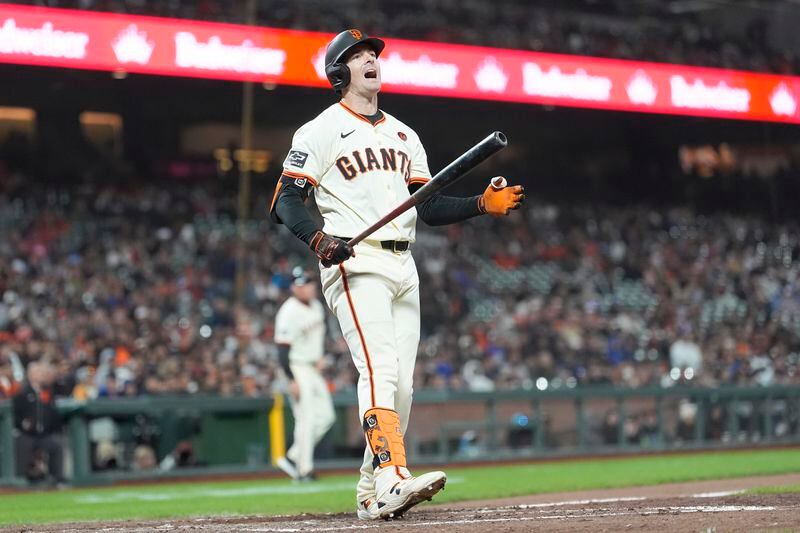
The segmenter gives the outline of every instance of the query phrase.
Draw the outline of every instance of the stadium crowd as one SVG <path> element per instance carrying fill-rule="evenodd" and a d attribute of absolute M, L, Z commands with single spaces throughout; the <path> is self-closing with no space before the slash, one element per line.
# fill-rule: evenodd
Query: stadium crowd
<path fill-rule="evenodd" d="M 683 209 L 611 208 L 534 204 L 501 223 L 485 218 L 440 230 L 421 226 L 414 250 L 422 284 L 422 339 L 416 380 L 419 387 L 479 390 L 568 387 L 590 384 L 667 387 L 680 382 L 706 385 L 800 383 L 800 299 L 797 228 L 768 224 L 756 218 L 697 214 Z M 203 393 L 257 396 L 281 386 L 272 337 L 275 311 L 287 295 L 291 269 L 299 263 L 314 271 L 309 252 L 286 231 L 261 218 L 245 226 L 244 297 L 235 300 L 236 244 L 235 197 L 209 186 L 86 186 L 60 190 L 32 187 L 23 178 L 3 180 L 0 208 L 0 397 L 14 394 L 23 380 L 24 368 L 34 361 L 43 362 L 55 393 L 79 399 L 177 393 Z M 336 323 L 330 323 L 327 349 L 328 377 L 332 390 L 351 390 L 356 376 Z"/>
<path fill-rule="evenodd" d="M 389 37 L 447 42 L 572 54 L 788 73 L 800 71 L 800 57 L 791 49 L 779 50 L 769 43 L 768 22 L 751 6 L 724 5 L 727 10 L 736 9 L 748 22 L 744 31 L 735 36 L 712 17 L 700 18 L 692 13 L 671 13 L 667 5 L 615 2 L 602 3 L 576 0 L 566 2 L 532 3 L 521 0 L 507 0 L 503 2 L 432 0 L 379 1 L 366 3 L 356 0 L 330 2 L 319 0 L 258 0 L 257 4 L 257 23 L 266 26 L 333 32 L 356 26 L 372 34 Z M 29 4 L 238 23 L 246 22 L 245 2 L 227 2 L 219 0 L 122 0 L 25 0 Z"/>

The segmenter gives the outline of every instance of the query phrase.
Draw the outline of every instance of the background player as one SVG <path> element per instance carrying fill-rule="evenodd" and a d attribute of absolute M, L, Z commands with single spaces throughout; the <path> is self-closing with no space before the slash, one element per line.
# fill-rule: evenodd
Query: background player
<path fill-rule="evenodd" d="M 416 133 L 410 127 L 378 108 L 377 97 L 381 84 L 379 56 L 385 46 L 382 40 L 368 37 L 358 30 L 346 30 L 335 37 L 328 46 L 325 60 L 328 79 L 342 99 L 297 130 L 270 208 L 272 219 L 283 223 L 315 252 L 321 263 L 321 279 L 325 300 L 338 319 L 359 374 L 358 393 L 360 418 L 368 443 L 357 489 L 358 516 L 362 518 L 388 518 L 401 515 L 419 502 L 429 499 L 445 486 L 446 476 L 443 472 L 431 472 L 414 478 L 407 469 L 404 439 L 411 409 L 413 373 L 420 334 L 419 288 L 416 267 L 408 248 L 414 241 L 417 215 L 430 225 L 452 224 L 485 213 L 500 217 L 519 207 L 524 197 L 522 187 L 509 187 L 499 190 L 488 187 L 482 195 L 461 199 L 438 194 L 379 229 L 353 249 L 345 242 L 409 197 L 410 192 L 431 179 L 426 153 Z M 321 230 L 303 204 L 312 189 L 325 226 Z"/>
<path fill-rule="evenodd" d="M 307 276 L 300 266 L 293 270 L 292 296 L 287 299 L 276 314 L 275 341 L 278 347 L 281 365 L 290 381 L 289 389 L 295 425 L 293 443 L 286 456 L 278 459 L 277 465 L 295 480 L 310 481 L 315 479 L 313 468 L 313 455 L 315 447 L 336 420 L 331 396 L 321 372 L 323 361 L 325 330 L 325 311 L 317 296 L 316 284 Z"/>

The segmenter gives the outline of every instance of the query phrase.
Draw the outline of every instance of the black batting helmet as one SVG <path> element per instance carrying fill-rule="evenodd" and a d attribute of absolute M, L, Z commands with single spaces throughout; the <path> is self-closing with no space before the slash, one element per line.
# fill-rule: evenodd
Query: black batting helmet
<path fill-rule="evenodd" d="M 369 37 L 358 29 L 350 29 L 339 33 L 327 46 L 325 58 L 325 71 L 328 79 L 335 91 L 339 93 L 350 83 L 350 71 L 346 64 L 348 52 L 354 47 L 359 44 L 365 43 L 372 47 L 378 57 L 385 46 L 384 40 L 373 37 Z"/>

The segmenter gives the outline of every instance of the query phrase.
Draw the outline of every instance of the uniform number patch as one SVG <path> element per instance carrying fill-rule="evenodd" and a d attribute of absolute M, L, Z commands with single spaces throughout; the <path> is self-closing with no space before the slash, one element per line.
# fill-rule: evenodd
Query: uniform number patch
<path fill-rule="evenodd" d="M 287 164 L 299 168 L 303 168 L 305 164 L 308 157 L 308 154 L 304 152 L 296 150 L 289 151 L 289 153 L 286 160 Z"/>

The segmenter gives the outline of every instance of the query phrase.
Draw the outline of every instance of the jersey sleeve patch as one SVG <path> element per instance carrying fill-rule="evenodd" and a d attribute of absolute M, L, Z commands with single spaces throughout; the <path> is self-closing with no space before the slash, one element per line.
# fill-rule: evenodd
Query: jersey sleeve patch
<path fill-rule="evenodd" d="M 285 161 L 285 165 L 300 168 L 304 167 L 308 158 L 308 153 L 298 150 L 291 150 L 288 155 Z"/>
<path fill-rule="evenodd" d="M 294 184 L 301 188 L 305 188 L 306 184 L 311 184 L 314 188 L 319 184 L 314 178 L 306 174 L 291 171 L 284 169 L 282 173 L 282 179 L 286 182 L 291 182 L 292 179 Z"/>

